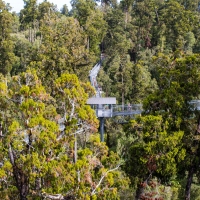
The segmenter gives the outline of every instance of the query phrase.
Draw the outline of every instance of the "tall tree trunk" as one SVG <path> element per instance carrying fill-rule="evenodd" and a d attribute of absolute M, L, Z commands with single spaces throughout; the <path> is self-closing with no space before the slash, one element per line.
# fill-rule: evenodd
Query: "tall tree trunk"
<path fill-rule="evenodd" d="M 27 200 L 27 196 L 29 192 L 29 184 L 28 177 L 19 169 L 15 166 L 13 168 L 13 172 L 16 183 L 16 185 L 20 194 L 20 200 Z"/>
<path fill-rule="evenodd" d="M 73 160 L 75 164 L 77 161 L 77 136 L 75 132 L 74 137 L 74 141 L 75 139 L 74 144 L 74 158 L 73 159 L 75 160 Z"/>
<path fill-rule="evenodd" d="M 111 147 L 110 140 L 110 135 L 108 131 L 107 134 L 107 139 L 106 137 L 107 141 L 106 139 L 106 145 L 110 148 Z"/>
<path fill-rule="evenodd" d="M 16 182 L 16 186 L 19 192 L 20 196 L 20 200 L 27 200 L 27 196 L 29 192 L 29 182 L 28 178 L 22 170 L 17 167 L 15 161 L 15 157 L 11 146 L 10 144 L 9 151 L 9 155 L 11 163 L 13 168 L 13 172 L 14 178 Z"/>
<path fill-rule="evenodd" d="M 191 185 L 192 183 L 194 172 L 194 166 L 192 166 L 189 170 L 187 180 L 187 182 L 185 190 L 185 200 L 190 200 Z"/>
<path fill-rule="evenodd" d="M 89 51 L 90 45 L 90 38 L 88 36 L 87 44 L 87 48 Z"/>

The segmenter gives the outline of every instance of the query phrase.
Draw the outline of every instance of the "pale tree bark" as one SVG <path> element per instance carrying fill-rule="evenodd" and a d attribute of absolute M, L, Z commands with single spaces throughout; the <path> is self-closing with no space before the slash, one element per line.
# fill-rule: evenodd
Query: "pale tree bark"
<path fill-rule="evenodd" d="M 121 166 L 119 165 L 115 168 L 111 169 L 104 173 L 96 186 L 93 190 L 91 194 L 91 196 L 96 194 L 96 191 L 98 187 L 100 187 L 101 184 L 103 180 L 107 175 L 109 173 L 116 170 Z"/>

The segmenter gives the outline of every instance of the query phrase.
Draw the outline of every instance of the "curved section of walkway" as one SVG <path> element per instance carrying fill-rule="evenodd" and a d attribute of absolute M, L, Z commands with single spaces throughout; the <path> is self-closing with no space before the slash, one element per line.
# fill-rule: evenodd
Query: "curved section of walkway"
<path fill-rule="evenodd" d="M 93 68 L 90 72 L 89 76 L 90 78 L 91 85 L 95 88 L 96 92 L 96 97 L 101 97 L 101 92 L 97 82 L 97 79 L 96 78 L 101 66 L 101 61 L 99 61 Z"/>

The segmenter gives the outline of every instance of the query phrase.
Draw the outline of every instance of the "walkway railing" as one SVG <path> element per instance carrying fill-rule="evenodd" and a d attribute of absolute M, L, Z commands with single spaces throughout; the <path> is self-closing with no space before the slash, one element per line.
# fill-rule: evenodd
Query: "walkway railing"
<path fill-rule="evenodd" d="M 106 117 L 123 116 L 130 115 L 128 116 L 134 115 L 141 114 L 143 110 L 142 108 L 142 104 L 134 104 L 132 105 L 112 105 L 111 107 L 107 105 L 105 105 L 100 108 L 98 106 L 94 107 L 93 105 L 93 108 L 96 112 L 97 117 Z"/>
<path fill-rule="evenodd" d="M 131 105 L 114 105 L 113 108 L 112 114 L 113 116 L 126 115 L 130 115 L 141 114 L 143 110 L 142 108 L 142 104 L 133 104 Z"/>

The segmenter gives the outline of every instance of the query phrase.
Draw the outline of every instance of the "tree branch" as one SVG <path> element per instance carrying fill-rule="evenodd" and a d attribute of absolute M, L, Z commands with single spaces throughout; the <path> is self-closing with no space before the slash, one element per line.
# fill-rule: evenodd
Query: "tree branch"
<path fill-rule="evenodd" d="M 60 194 L 51 195 L 51 194 L 42 193 L 42 195 L 45 199 L 48 198 L 52 200 L 64 200 L 64 196 Z"/>
<path fill-rule="evenodd" d="M 99 182 L 96 186 L 94 190 L 92 191 L 91 196 L 94 195 L 95 195 L 97 189 L 101 184 L 103 180 L 107 175 L 109 173 L 116 170 L 121 166 L 119 165 L 115 168 L 111 169 L 104 173 Z"/>
<path fill-rule="evenodd" d="M 14 157 L 11 146 L 9 143 L 9 155 L 11 163 L 13 166 L 15 165 L 14 161 Z"/>
<path fill-rule="evenodd" d="M 70 115 L 69 121 L 71 121 L 74 115 L 75 109 L 75 100 L 72 99 L 68 97 L 68 99 L 72 107 Z"/>

